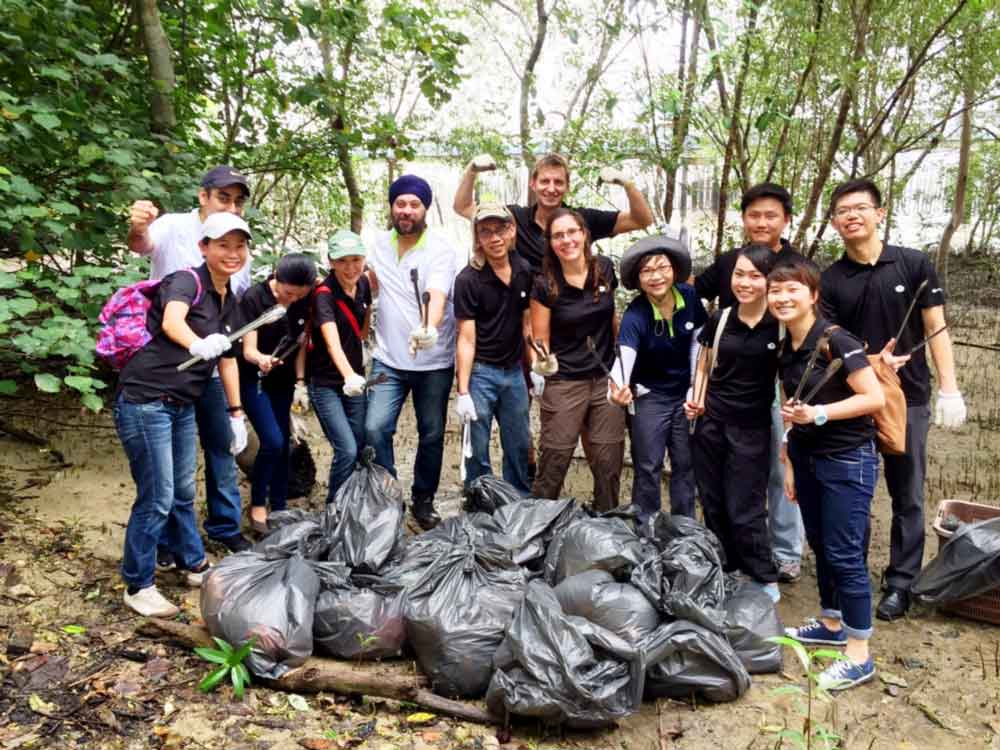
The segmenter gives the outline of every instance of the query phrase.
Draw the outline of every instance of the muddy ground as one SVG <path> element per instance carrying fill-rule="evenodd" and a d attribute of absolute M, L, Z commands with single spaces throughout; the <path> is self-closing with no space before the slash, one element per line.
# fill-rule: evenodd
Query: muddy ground
<path fill-rule="evenodd" d="M 251 748 L 277 750 L 296 748 L 606 748 L 640 750 L 777 747 L 783 727 L 802 728 L 802 717 L 792 697 L 775 693 L 775 688 L 803 683 L 803 671 L 788 653 L 782 674 L 755 677 L 751 690 L 736 704 L 711 705 L 664 701 L 649 704 L 612 731 L 555 735 L 531 724 L 516 726 L 510 739 L 491 728 L 441 718 L 413 727 L 406 720 L 416 709 L 390 702 L 327 694 L 307 696 L 304 704 L 288 695 L 256 686 L 239 702 L 228 687 L 206 696 L 195 689 L 207 665 L 184 649 L 134 635 L 135 617 L 124 607 L 117 565 L 134 488 L 108 416 L 92 417 L 56 400 L 0 401 L 0 416 L 6 423 L 48 440 L 52 450 L 3 434 L 0 443 L 0 748 Z M 872 644 L 880 678 L 817 709 L 814 718 L 843 735 L 842 747 L 863 750 L 898 748 L 1000 748 L 1000 627 L 918 609 L 900 623 L 878 623 Z M 959 379 L 970 408 L 970 423 L 955 433 L 932 428 L 927 503 L 927 560 L 937 551 L 937 541 L 930 524 L 940 500 L 953 497 L 1000 506 L 1000 378 L 996 353 L 958 346 Z M 952 311 L 956 339 L 982 343 L 1000 342 L 1000 317 L 993 307 Z M 779 612 L 791 624 L 817 612 L 817 597 L 811 557 L 807 555 L 801 582 L 783 587 Z M 889 523 L 888 497 L 880 484 L 873 511 L 872 571 L 886 564 Z M 440 500 L 444 513 L 457 512 L 459 435 L 450 432 Z M 396 439 L 405 487 L 415 446 L 412 414 L 407 411 Z M 160 583 L 169 598 L 184 602 L 184 618 L 198 620 L 198 597 L 167 574 Z M 566 492 L 585 499 L 590 484 L 585 464 L 577 460 Z M 28 654 L 4 656 L 4 643 L 26 628 L 31 634 Z M 329 451 L 315 438 L 321 478 L 328 467 Z M 298 502 L 318 506 L 325 490 L 318 485 L 311 498 Z"/>

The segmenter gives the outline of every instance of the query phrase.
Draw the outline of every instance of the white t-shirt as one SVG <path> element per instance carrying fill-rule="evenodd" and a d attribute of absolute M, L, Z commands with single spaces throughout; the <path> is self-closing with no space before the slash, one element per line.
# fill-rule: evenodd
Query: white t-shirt
<path fill-rule="evenodd" d="M 375 239 L 374 253 L 367 261 L 375 270 L 379 283 L 378 304 L 375 329 L 376 345 L 374 357 L 390 367 L 401 370 L 424 371 L 455 367 L 456 324 L 453 311 L 453 286 L 456 273 L 456 254 L 445 237 L 430 229 L 426 229 L 417 244 L 402 257 L 398 256 L 395 230 L 378 233 Z M 438 327 L 439 341 L 434 347 L 416 352 L 416 357 L 411 357 L 407 348 L 410 331 L 422 324 L 410 273 L 415 267 L 418 272 L 418 284 L 420 292 L 432 289 L 443 292 L 446 296 L 444 315 Z"/>
<path fill-rule="evenodd" d="M 202 224 L 199 214 L 199 208 L 187 213 L 171 213 L 162 215 L 151 224 L 148 231 L 152 247 L 150 279 L 160 279 L 169 274 L 181 269 L 200 266 L 204 261 L 200 246 Z M 237 298 L 250 286 L 250 270 L 251 260 L 248 255 L 246 266 L 230 278 L 231 289 Z"/>

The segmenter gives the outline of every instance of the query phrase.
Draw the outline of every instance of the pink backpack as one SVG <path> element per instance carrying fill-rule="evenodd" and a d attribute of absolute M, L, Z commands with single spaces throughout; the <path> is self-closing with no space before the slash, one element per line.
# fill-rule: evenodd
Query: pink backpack
<path fill-rule="evenodd" d="M 141 281 L 116 291 L 103 307 L 99 317 L 100 326 L 95 347 L 96 353 L 116 370 L 121 370 L 133 356 L 151 340 L 152 336 L 147 327 L 147 318 L 154 294 L 162 279 Z M 196 297 L 193 304 L 198 304 L 202 296 L 202 285 L 198 275 L 192 268 L 184 269 L 194 276 L 197 287 Z"/>

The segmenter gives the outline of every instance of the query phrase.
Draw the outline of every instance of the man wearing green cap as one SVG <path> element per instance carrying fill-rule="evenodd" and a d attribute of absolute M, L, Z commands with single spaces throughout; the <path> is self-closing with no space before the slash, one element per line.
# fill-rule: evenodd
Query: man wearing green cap
<path fill-rule="evenodd" d="M 365 270 L 366 249 L 360 236 L 342 229 L 329 239 L 327 251 L 331 272 L 315 291 L 308 330 L 308 343 L 297 363 L 297 381 L 292 409 L 304 411 L 312 404 L 324 433 L 334 450 L 328 481 L 327 504 L 332 503 L 339 488 L 350 475 L 365 443 L 365 422 L 366 408 L 363 348 L 369 327 L 372 296 Z"/>

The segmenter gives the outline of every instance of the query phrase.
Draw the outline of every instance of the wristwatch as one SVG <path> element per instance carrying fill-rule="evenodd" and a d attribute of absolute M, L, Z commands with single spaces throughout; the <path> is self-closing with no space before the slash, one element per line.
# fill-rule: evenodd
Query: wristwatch
<path fill-rule="evenodd" d="M 816 426 L 822 426 L 827 423 L 828 417 L 824 405 L 818 405 L 814 407 L 814 416 L 813 421 Z"/>

